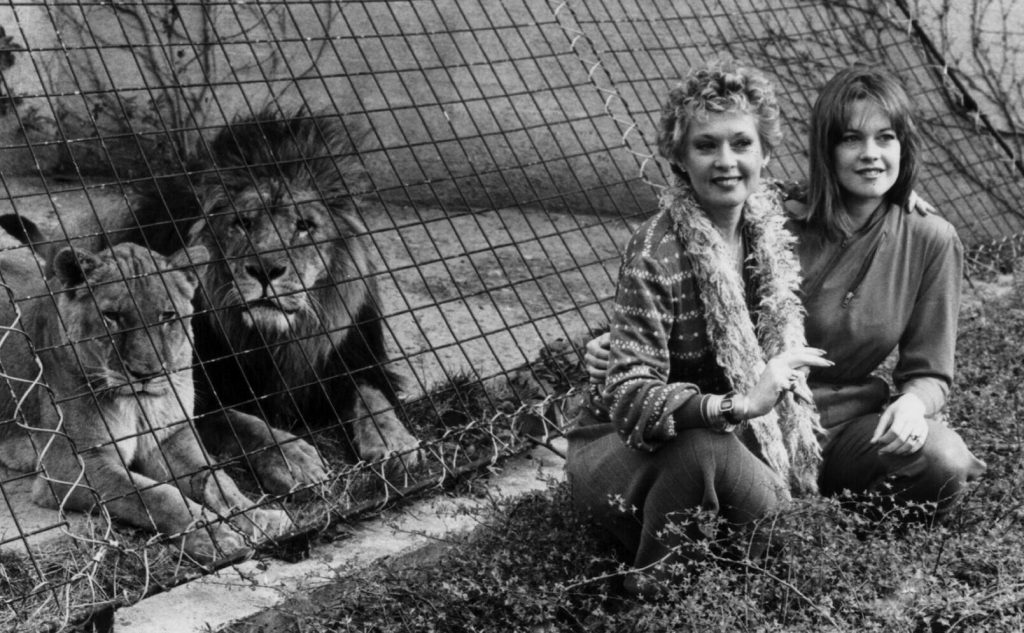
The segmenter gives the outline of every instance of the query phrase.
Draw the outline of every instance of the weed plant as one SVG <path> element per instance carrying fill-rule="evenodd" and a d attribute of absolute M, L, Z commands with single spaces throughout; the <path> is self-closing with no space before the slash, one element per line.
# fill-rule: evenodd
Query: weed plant
<path fill-rule="evenodd" d="M 537 632 L 560 631 L 893 631 L 926 632 L 1024 630 L 1024 469 L 1022 462 L 1020 384 L 1024 343 L 1024 305 L 1019 287 L 1012 295 L 964 313 L 958 351 L 958 379 L 948 408 L 949 421 L 990 468 L 947 522 L 939 527 L 906 522 L 929 508 L 891 504 L 887 495 L 804 499 L 765 526 L 773 543 L 766 557 L 752 562 L 725 555 L 727 548 L 744 545 L 737 536 L 691 544 L 694 560 L 661 587 L 656 598 L 630 597 L 622 588 L 629 571 L 615 545 L 571 512 L 565 485 L 552 482 L 547 492 L 495 503 L 473 535 L 455 544 L 439 562 L 414 566 L 383 566 L 336 582 L 317 597 L 316 610 L 292 614 L 294 631 L 524 631 Z M 693 516 L 710 533 L 718 532 L 712 518 Z"/>

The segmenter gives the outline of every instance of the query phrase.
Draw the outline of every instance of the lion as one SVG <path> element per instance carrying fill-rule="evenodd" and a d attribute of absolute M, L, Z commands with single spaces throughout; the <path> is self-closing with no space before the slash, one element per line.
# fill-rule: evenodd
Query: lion
<path fill-rule="evenodd" d="M 33 501 L 44 506 L 89 511 L 101 505 L 114 519 L 175 537 L 184 552 L 201 563 L 249 551 L 249 539 L 278 536 L 293 528 L 290 518 L 282 510 L 256 508 L 226 473 L 211 468 L 210 458 L 200 443 L 193 424 L 194 393 L 192 331 L 192 301 L 198 282 L 193 266 L 209 257 L 202 246 L 191 247 L 166 258 L 135 244 L 123 244 L 97 253 L 69 248 L 60 249 L 52 261 L 53 276 L 44 282 L 38 260 L 24 250 L 0 256 L 0 274 L 11 298 L 19 304 L 24 334 L 12 329 L 3 345 L 3 370 L 8 380 L 0 394 L 0 463 L 19 471 L 42 471 L 33 484 Z M 18 315 L 12 300 L 0 302 L 0 317 L 5 325 L 16 323 Z"/>
<path fill-rule="evenodd" d="M 187 246 L 203 245 L 212 256 L 200 275 L 195 325 L 201 397 L 197 406 L 206 418 L 199 428 L 207 445 L 248 461 L 268 492 L 283 492 L 324 479 L 327 470 L 317 451 L 288 431 L 306 436 L 324 426 L 343 428 L 359 460 L 382 464 L 391 479 L 422 462 L 420 444 L 397 417 L 399 378 L 388 368 L 380 299 L 375 283 L 376 272 L 355 194 L 365 183 L 348 130 L 336 117 L 301 112 L 285 117 L 266 111 L 228 124 L 200 148 L 186 175 L 157 179 L 141 189 L 133 215 L 124 230 L 111 232 L 113 241 L 136 241 L 165 254 Z"/>

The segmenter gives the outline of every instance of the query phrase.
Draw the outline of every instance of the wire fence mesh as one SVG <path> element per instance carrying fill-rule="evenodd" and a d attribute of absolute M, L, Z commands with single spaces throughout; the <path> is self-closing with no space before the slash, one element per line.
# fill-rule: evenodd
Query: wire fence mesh
<path fill-rule="evenodd" d="M 565 394 L 584 381 L 578 363 L 581 340 L 606 321 L 621 248 L 634 225 L 652 212 L 665 173 L 651 152 L 661 95 L 686 69 L 715 55 L 729 55 L 770 72 L 780 89 L 787 137 L 771 167 L 774 177 L 799 180 L 806 171 L 806 117 L 818 85 L 854 60 L 882 64 L 901 76 L 916 102 L 928 143 L 920 192 L 956 225 L 979 265 L 1013 255 L 1023 231 L 1021 165 L 1008 155 L 901 2 L 723 1 L 407 1 L 12 2 L 0 10 L 0 173 L 9 245 L 0 255 L 5 310 L 0 345 L 2 388 L 0 556 L 6 627 L 57 628 L 104 607 L 129 602 L 228 563 L 257 545 L 270 555 L 405 494 L 446 485 L 548 435 Z"/>

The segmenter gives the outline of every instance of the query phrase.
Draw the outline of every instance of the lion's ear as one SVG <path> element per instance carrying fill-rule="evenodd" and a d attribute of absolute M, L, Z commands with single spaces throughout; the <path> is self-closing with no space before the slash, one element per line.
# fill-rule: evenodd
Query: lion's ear
<path fill-rule="evenodd" d="M 198 245 L 179 250 L 170 257 L 169 262 L 173 267 L 185 269 L 207 263 L 210 258 L 208 249 L 204 246 Z"/>
<path fill-rule="evenodd" d="M 171 268 L 179 270 L 183 273 L 190 283 L 194 285 L 198 283 L 198 276 L 197 272 L 199 267 L 206 264 L 210 258 L 208 249 L 203 245 L 189 247 L 178 251 L 171 256 L 168 261 Z"/>
<path fill-rule="evenodd" d="M 53 266 L 56 276 L 66 288 L 83 284 L 89 274 L 101 265 L 102 261 L 92 252 L 85 250 L 68 247 L 58 252 L 54 259 Z"/>

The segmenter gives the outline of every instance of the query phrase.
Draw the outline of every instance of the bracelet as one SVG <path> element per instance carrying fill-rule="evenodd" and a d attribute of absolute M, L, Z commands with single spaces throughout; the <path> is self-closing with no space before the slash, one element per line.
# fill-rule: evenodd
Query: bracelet
<path fill-rule="evenodd" d="M 733 396 L 734 405 L 733 414 L 737 420 L 742 421 L 749 419 L 748 412 L 749 402 L 748 397 L 744 394 L 737 394 Z"/>
<path fill-rule="evenodd" d="M 711 427 L 721 418 L 721 403 L 724 397 L 719 395 L 710 395 L 706 398 L 707 406 L 707 411 L 706 420 Z"/>

